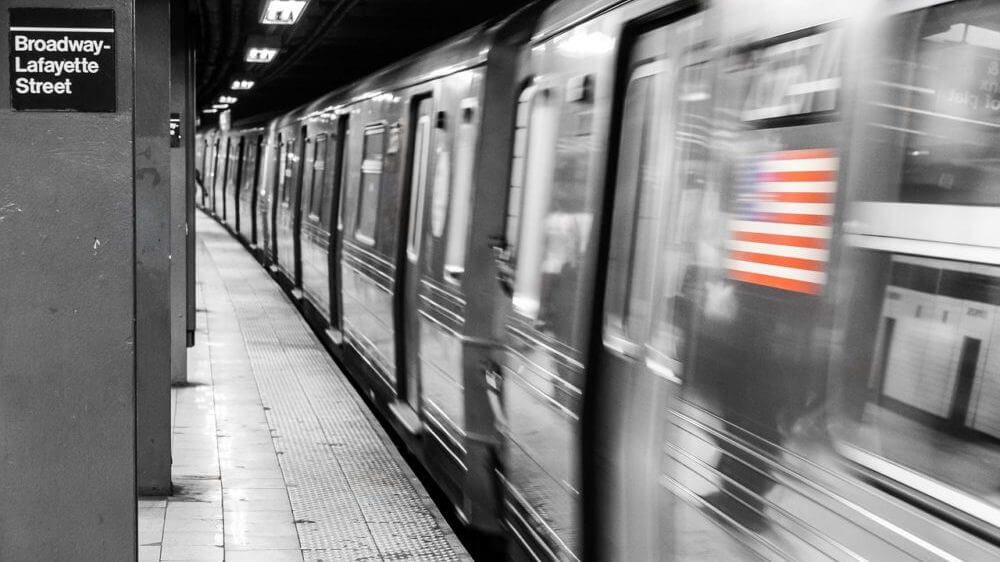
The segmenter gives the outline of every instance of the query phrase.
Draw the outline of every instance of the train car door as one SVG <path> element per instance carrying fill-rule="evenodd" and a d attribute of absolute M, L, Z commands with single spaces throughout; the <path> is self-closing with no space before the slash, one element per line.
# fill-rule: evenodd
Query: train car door
<path fill-rule="evenodd" d="M 614 196 L 607 261 L 602 340 L 597 359 L 598 376 L 609 388 L 606 414 L 621 428 L 612 440 L 618 473 L 613 476 L 618 497 L 609 497 L 607 521 L 621 550 L 612 554 L 613 558 L 658 560 L 661 545 L 657 490 L 647 484 L 658 481 L 663 439 L 659 432 L 657 410 L 670 402 L 679 388 L 685 344 L 686 307 L 683 287 L 690 274 L 691 254 L 695 246 L 692 232 L 703 190 L 709 126 L 708 111 L 711 92 L 706 57 L 702 47 L 704 16 L 699 12 L 631 37 L 630 54 L 620 76 L 624 77 L 609 175 Z"/>
<path fill-rule="evenodd" d="M 411 109 L 410 150 L 408 186 L 409 208 L 404 262 L 401 272 L 403 283 L 402 298 L 397 299 L 396 318 L 401 329 L 397 331 L 397 354 L 400 371 L 397 390 L 410 410 L 396 411 L 413 432 L 420 426 L 415 412 L 419 412 L 420 394 L 420 378 L 418 350 L 419 324 L 417 317 L 421 250 L 431 139 L 434 126 L 432 119 L 432 98 L 428 95 L 413 98 Z"/>

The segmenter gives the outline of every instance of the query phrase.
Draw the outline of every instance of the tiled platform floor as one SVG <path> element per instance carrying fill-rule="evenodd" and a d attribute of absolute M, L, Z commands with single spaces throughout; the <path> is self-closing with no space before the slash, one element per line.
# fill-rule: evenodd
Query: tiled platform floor
<path fill-rule="evenodd" d="M 142 498 L 139 502 L 139 561 L 253 561 L 374 560 L 468 560 L 468 555 L 369 411 L 279 288 L 238 244 L 215 222 L 199 213 L 197 346 L 189 350 L 189 385 L 173 389 L 173 482 L 176 494 L 167 498 Z"/>

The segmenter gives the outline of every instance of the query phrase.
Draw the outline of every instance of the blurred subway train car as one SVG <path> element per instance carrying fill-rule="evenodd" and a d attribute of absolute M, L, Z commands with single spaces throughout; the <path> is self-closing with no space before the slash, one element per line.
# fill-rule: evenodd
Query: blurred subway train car
<path fill-rule="evenodd" d="M 331 351 L 470 527 L 505 539 L 512 559 L 541 560 L 977 560 L 1000 559 L 1000 3 L 979 0 L 806 2 L 788 0 L 632 1 L 560 0 L 535 5 L 469 32 L 288 113 L 201 131 L 197 148 L 203 207 L 239 237 L 286 288 Z"/>

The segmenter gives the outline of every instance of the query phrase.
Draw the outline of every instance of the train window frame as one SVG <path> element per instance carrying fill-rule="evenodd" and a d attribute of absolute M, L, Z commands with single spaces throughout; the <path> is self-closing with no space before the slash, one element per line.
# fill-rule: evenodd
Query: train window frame
<path fill-rule="evenodd" d="M 460 104 L 460 114 L 454 138 L 454 168 L 450 207 L 448 214 L 447 236 L 443 269 L 443 276 L 446 282 L 461 288 L 464 273 L 473 193 L 476 152 L 478 137 L 479 103 L 477 97 L 470 97 L 462 100 Z"/>
<path fill-rule="evenodd" d="M 313 148 L 314 153 L 313 157 L 312 166 L 308 219 L 313 222 L 320 222 L 320 208 L 323 198 L 323 189 L 325 189 L 326 165 L 328 151 L 329 137 L 327 133 L 323 132 L 318 134 L 314 137 Z"/>
<path fill-rule="evenodd" d="M 370 123 L 364 127 L 362 140 L 358 195 L 353 235 L 356 240 L 368 246 L 375 246 L 378 229 L 378 212 L 381 193 L 386 149 L 388 124 L 383 120 Z M 366 200 L 364 192 L 366 175 L 378 175 L 373 196 L 374 204 L 370 206 L 372 219 L 371 224 L 371 232 L 367 233 L 362 231 Z M 381 144 L 378 148 L 378 152 L 381 159 L 378 161 L 377 170 L 374 162 L 370 163 L 365 157 L 365 153 L 368 146 L 369 138 L 376 135 L 382 135 Z M 369 169 L 365 170 L 366 164 Z"/>
<path fill-rule="evenodd" d="M 810 111 L 763 118 L 751 119 L 744 118 L 745 108 L 738 119 L 753 129 L 782 128 L 835 121 L 841 117 L 843 101 L 843 85 L 846 44 L 846 28 L 842 22 L 830 22 L 793 31 L 780 35 L 746 43 L 735 48 L 722 58 L 724 62 L 723 74 L 731 74 L 754 66 L 749 59 L 755 54 L 799 41 L 829 33 L 837 33 L 836 44 L 831 48 L 836 57 L 838 72 L 836 92 L 833 107 L 827 110 Z M 752 84 L 748 84 L 744 100 L 744 106 L 751 93 Z"/>

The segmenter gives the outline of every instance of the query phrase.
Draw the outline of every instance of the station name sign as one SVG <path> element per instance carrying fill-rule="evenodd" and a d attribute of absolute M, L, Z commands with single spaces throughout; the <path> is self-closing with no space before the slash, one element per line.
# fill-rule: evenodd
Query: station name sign
<path fill-rule="evenodd" d="M 11 8 L 9 38 L 11 97 L 13 110 L 62 110 L 92 112 L 116 112 L 116 84 L 114 11 L 106 9 L 77 9 Z"/>

